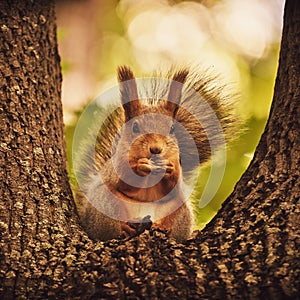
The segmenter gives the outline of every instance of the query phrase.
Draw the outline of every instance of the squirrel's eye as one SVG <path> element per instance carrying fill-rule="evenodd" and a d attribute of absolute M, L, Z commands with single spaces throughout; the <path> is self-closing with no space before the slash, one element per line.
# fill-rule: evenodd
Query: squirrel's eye
<path fill-rule="evenodd" d="M 170 132 L 168 133 L 173 134 L 175 130 L 175 128 L 174 124 L 173 124 L 170 129 Z"/>
<path fill-rule="evenodd" d="M 140 131 L 139 126 L 137 122 L 134 122 L 133 125 L 132 129 L 133 133 L 139 133 Z"/>

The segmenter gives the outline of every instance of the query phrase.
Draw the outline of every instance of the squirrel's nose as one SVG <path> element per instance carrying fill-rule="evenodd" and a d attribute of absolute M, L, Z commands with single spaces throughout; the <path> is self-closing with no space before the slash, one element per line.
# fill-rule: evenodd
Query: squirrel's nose
<path fill-rule="evenodd" d="M 150 152 L 153 154 L 160 154 L 162 151 L 161 147 L 157 146 L 151 146 L 150 148 Z"/>

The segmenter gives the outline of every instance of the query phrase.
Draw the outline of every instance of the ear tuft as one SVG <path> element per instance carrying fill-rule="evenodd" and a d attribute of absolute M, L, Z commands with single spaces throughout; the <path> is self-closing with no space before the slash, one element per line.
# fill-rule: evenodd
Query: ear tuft
<path fill-rule="evenodd" d="M 173 76 L 172 80 L 179 82 L 183 84 L 185 83 L 187 76 L 189 72 L 189 70 L 187 69 L 180 69 L 182 70 L 177 71 Z"/>
<path fill-rule="evenodd" d="M 137 87 L 134 75 L 130 68 L 126 66 L 120 66 L 117 71 L 121 97 L 121 101 L 125 114 L 125 120 L 127 121 L 132 118 L 137 114 L 140 109 L 140 102 L 138 98 L 138 94 Z"/>
<path fill-rule="evenodd" d="M 117 71 L 118 77 L 118 81 L 121 82 L 122 82 L 135 79 L 134 75 L 132 71 L 128 66 L 124 65 L 123 66 L 119 66 Z"/>
<path fill-rule="evenodd" d="M 168 100 L 166 103 L 166 109 L 170 111 L 174 118 L 178 108 L 179 104 L 181 100 L 181 95 L 182 89 L 188 75 L 189 71 L 188 69 L 181 69 L 174 74 L 172 78 L 172 82 L 171 82 L 168 96 Z"/>

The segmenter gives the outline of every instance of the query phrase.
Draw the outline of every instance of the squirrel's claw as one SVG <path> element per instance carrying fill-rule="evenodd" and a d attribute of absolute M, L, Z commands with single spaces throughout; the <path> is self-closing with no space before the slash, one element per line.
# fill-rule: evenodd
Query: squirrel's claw
<path fill-rule="evenodd" d="M 135 170 L 138 175 L 142 176 L 146 176 L 150 174 L 155 175 L 162 173 L 165 173 L 169 175 L 173 173 L 174 169 L 174 168 L 173 164 L 169 163 L 168 160 L 162 159 L 156 160 L 145 158 L 140 158 L 137 163 L 133 169 Z"/>
<path fill-rule="evenodd" d="M 122 233 L 121 237 L 126 238 L 136 236 L 138 235 L 147 229 L 150 229 L 152 225 L 151 217 L 150 216 L 146 216 L 142 219 L 139 219 L 139 222 L 134 222 L 138 219 L 130 221 L 126 222 L 126 223 L 121 221 L 121 227 Z"/>
<path fill-rule="evenodd" d="M 131 227 L 132 224 L 123 222 L 121 220 L 121 230 L 122 232 L 121 237 L 127 238 L 125 237 L 131 237 L 135 235 L 136 233 L 136 227 L 135 229 L 132 225 Z"/>

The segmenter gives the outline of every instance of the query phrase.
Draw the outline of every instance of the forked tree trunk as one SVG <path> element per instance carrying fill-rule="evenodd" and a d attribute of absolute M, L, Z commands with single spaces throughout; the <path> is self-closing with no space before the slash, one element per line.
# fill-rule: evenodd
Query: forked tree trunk
<path fill-rule="evenodd" d="M 298 299 L 300 294 L 299 237 L 299 156 L 300 40 L 300 2 L 296 0 L 287 0 L 279 68 L 276 82 L 274 98 L 269 120 L 252 162 L 233 192 L 217 215 L 203 231 L 183 246 L 169 240 L 163 233 L 151 230 L 129 240 L 93 243 L 80 229 L 68 181 L 60 97 L 61 77 L 57 47 L 54 7 L 52 1 L 2 1 L 0 3 L 0 98 L 0 167 L 0 299 L 84 299 L 117 298 L 183 299 Z"/>

